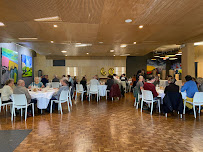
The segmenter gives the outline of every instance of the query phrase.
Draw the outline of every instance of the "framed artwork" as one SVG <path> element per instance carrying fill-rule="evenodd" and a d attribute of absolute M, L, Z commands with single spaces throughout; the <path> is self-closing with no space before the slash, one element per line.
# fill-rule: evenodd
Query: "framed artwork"
<path fill-rule="evenodd" d="M 156 73 L 156 74 L 160 74 L 162 70 L 166 70 L 166 62 L 161 59 L 158 59 L 154 61 L 150 59 L 148 59 L 147 62 L 147 74 L 152 74 L 155 69 Z"/>
<path fill-rule="evenodd" d="M 32 57 L 24 55 L 21 56 L 22 68 L 22 77 L 32 77 Z"/>
<path fill-rule="evenodd" d="M 14 79 L 14 83 L 17 83 L 18 79 L 18 52 L 13 51 L 5 48 L 2 48 L 2 67 L 1 80 L 1 84 L 5 84 L 6 80 L 8 80 L 10 78 Z"/>

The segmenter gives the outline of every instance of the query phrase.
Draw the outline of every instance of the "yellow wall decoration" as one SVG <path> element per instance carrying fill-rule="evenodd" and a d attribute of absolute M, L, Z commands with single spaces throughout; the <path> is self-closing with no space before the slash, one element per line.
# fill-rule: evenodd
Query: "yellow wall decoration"
<path fill-rule="evenodd" d="M 106 70 L 105 72 L 103 66 L 100 71 L 101 75 L 105 76 L 106 74 Z"/>
<path fill-rule="evenodd" d="M 113 68 L 109 68 L 108 73 L 110 74 L 108 75 L 113 75 L 114 73 L 114 69 Z"/>

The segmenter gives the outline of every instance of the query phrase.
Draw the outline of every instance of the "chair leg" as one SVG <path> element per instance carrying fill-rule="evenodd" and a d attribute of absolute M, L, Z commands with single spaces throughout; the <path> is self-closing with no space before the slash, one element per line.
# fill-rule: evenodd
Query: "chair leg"
<path fill-rule="evenodd" d="M 81 95 L 81 101 L 83 101 L 83 92 Z"/>
<path fill-rule="evenodd" d="M 23 116 L 22 111 L 23 113 L 22 107 L 21 109 L 21 118 Z"/>
<path fill-rule="evenodd" d="M 182 114 L 180 114 L 180 118 L 182 119 Z"/>
<path fill-rule="evenodd" d="M 186 102 L 184 100 L 184 107 L 183 114 L 185 114 Z"/>
<path fill-rule="evenodd" d="M 72 101 L 70 96 L 69 101 L 71 108 L 72 106 Z"/>
<path fill-rule="evenodd" d="M 106 101 L 107 99 L 107 91 L 106 93 Z"/>
<path fill-rule="evenodd" d="M 134 106 L 135 108 L 136 105 L 136 99 L 135 97 Z"/>
<path fill-rule="evenodd" d="M 112 96 L 112 100 L 113 102 L 113 98 Z"/>
<path fill-rule="evenodd" d="M 62 106 L 60 101 L 59 105 L 60 103 L 60 108 L 61 114 L 63 114 L 62 110 Z"/>
<path fill-rule="evenodd" d="M 138 109 L 139 104 L 139 100 L 137 103 L 136 109 Z"/>
<path fill-rule="evenodd" d="M 70 112 L 69 101 L 67 101 L 68 109 L 69 113 Z"/>
<path fill-rule="evenodd" d="M 158 100 L 159 112 L 160 113 L 161 112 L 160 107 L 160 100 Z"/>
<path fill-rule="evenodd" d="M 27 118 L 27 106 L 25 109 L 25 122 Z"/>
<path fill-rule="evenodd" d="M 34 118 L 34 103 L 32 103 L 32 106 L 33 116 Z"/>
<path fill-rule="evenodd" d="M 167 117 L 167 113 L 165 113 L 165 117 Z"/>
<path fill-rule="evenodd" d="M 97 92 L 97 101 L 98 103 L 99 94 Z"/>
<path fill-rule="evenodd" d="M 196 116 L 195 105 L 193 105 L 194 116 L 196 119 Z"/>
<path fill-rule="evenodd" d="M 13 105 L 12 109 L 11 120 L 12 122 L 13 120 L 14 115 L 13 117 L 14 114 L 14 110 L 15 110 Z"/>
<path fill-rule="evenodd" d="M 151 113 L 150 113 L 152 116 L 153 108 L 153 101 L 151 104 Z"/>
<path fill-rule="evenodd" d="M 51 99 L 51 102 L 50 113 L 52 113 L 52 109 L 53 101 Z"/>
<path fill-rule="evenodd" d="M 198 113 L 202 112 L 201 111 L 201 106 L 199 104 L 199 112 Z"/>
<path fill-rule="evenodd" d="M 77 99 L 77 93 L 76 91 L 75 100 Z"/>
<path fill-rule="evenodd" d="M 89 92 L 89 103 L 90 101 L 91 94 Z"/>
<path fill-rule="evenodd" d="M 142 113 L 143 103 L 143 99 L 141 102 L 141 111 Z"/>
<path fill-rule="evenodd" d="M 6 106 L 6 113 L 7 111 L 7 104 Z"/>

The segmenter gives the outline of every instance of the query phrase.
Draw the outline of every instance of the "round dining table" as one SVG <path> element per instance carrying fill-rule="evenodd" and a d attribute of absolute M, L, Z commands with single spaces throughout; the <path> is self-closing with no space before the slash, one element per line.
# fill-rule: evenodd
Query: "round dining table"
<path fill-rule="evenodd" d="M 107 95 L 106 94 L 107 85 L 98 85 L 99 95 L 99 96 L 103 97 Z M 87 85 L 87 93 L 89 93 L 90 85 Z"/>
<path fill-rule="evenodd" d="M 39 91 L 39 88 L 38 91 L 34 92 L 36 91 L 30 91 L 29 89 L 29 92 L 31 96 L 32 99 L 37 99 L 37 107 L 40 109 L 46 109 L 48 106 L 49 102 L 53 95 L 55 93 L 59 90 L 58 89 L 54 89 L 50 88 L 49 89 L 46 88 L 40 89 L 42 91 Z"/>

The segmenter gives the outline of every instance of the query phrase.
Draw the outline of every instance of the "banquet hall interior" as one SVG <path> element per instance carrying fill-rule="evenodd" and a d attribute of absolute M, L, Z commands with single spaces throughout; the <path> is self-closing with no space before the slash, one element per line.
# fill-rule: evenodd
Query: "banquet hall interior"
<path fill-rule="evenodd" d="M 122 152 L 203 152 L 203 145 L 203 119 L 203 34 L 203 0 L 9 0 L 11 1 L 1 0 L 0 5 L 0 66 L 0 96 L 0 152 L 8 152 L 12 151 L 19 152 L 29 151 L 34 152 Z"/>

